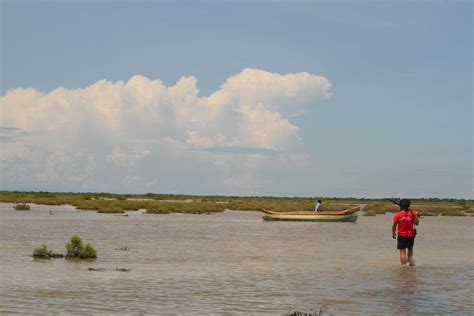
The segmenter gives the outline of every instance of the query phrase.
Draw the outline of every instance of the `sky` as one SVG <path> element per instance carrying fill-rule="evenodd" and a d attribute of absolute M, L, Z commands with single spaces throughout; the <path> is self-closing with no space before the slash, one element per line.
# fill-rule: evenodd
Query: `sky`
<path fill-rule="evenodd" d="M 0 136 L 0 190 L 14 190 L 221 195 L 248 195 L 350 197 L 473 198 L 472 155 L 473 116 L 472 109 L 473 94 L 472 31 L 473 5 L 471 1 L 230 1 L 1 1 Z"/>

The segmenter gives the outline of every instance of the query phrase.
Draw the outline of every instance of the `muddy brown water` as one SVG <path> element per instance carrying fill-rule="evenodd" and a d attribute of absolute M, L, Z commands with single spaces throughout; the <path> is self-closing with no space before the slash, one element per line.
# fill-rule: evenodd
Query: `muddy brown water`
<path fill-rule="evenodd" d="M 331 314 L 408 314 L 429 313 L 448 314 L 473 313 L 474 276 L 473 231 L 474 218 L 458 217 L 426 217 L 422 219 L 415 245 L 415 255 L 418 265 L 413 268 L 399 268 L 395 242 L 390 237 L 391 214 L 360 218 L 356 223 L 263 222 L 260 213 L 228 211 L 210 215 L 190 215 L 182 214 L 156 215 L 144 214 L 140 211 L 128 212 L 128 217 L 77 210 L 70 206 L 52 206 L 32 205 L 32 211 L 14 211 L 11 204 L 0 204 L 0 313 L 81 314 L 254 314 L 284 315 L 289 310 L 307 312 L 318 310 L 324 306 Z M 32 250 L 44 243 L 54 250 L 64 251 L 64 245 L 74 233 L 97 248 L 99 258 L 94 261 L 77 262 L 60 259 L 45 261 L 31 259 Z M 127 272 L 116 271 L 117 267 L 131 270 Z M 130 250 L 118 250 L 124 246 Z M 100 271 L 88 271 L 89 267 Z"/>

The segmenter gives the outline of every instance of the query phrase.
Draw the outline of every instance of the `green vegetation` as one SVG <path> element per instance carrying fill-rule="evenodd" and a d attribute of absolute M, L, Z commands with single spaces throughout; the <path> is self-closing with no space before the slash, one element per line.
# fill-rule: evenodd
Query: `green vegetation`
<path fill-rule="evenodd" d="M 115 250 L 128 251 L 130 250 L 130 248 L 126 246 L 123 246 L 119 248 L 115 248 Z"/>
<path fill-rule="evenodd" d="M 37 259 L 42 259 L 59 258 L 63 258 L 64 256 L 63 254 L 54 252 L 48 249 L 46 245 L 43 245 L 43 246 L 36 248 L 33 253 L 33 257 Z"/>
<path fill-rule="evenodd" d="M 151 214 L 159 214 L 180 213 L 199 214 L 206 213 L 219 212 L 223 212 L 226 208 L 225 204 L 220 203 L 206 202 L 178 203 L 180 202 L 149 202 L 146 206 L 146 213 Z"/>
<path fill-rule="evenodd" d="M 22 211 L 29 210 L 27 211 L 31 210 L 30 206 L 28 204 L 20 203 L 15 206 L 15 210 Z"/>
<path fill-rule="evenodd" d="M 115 268 L 114 271 L 123 272 L 128 272 L 132 269 L 126 268 Z"/>
<path fill-rule="evenodd" d="M 373 202 L 375 203 L 371 203 L 367 204 L 364 208 L 364 211 L 368 213 L 380 214 L 384 214 L 387 212 L 395 212 L 399 210 L 399 207 L 394 204 L 391 202 Z"/>
<path fill-rule="evenodd" d="M 50 205 L 70 204 L 81 210 L 96 211 L 100 213 L 123 213 L 127 211 L 145 210 L 149 214 L 187 213 L 192 214 L 210 214 L 227 210 L 258 211 L 263 208 L 275 211 L 303 211 L 312 210 L 317 199 L 323 199 L 322 209 L 329 211 L 339 211 L 361 204 L 365 205 L 364 211 L 367 216 L 397 211 L 398 207 L 387 199 L 324 198 L 320 197 L 305 198 L 295 197 L 270 197 L 210 196 L 178 195 L 149 193 L 136 195 L 128 194 L 94 193 L 60 193 L 38 192 L 0 192 L 0 202 L 12 203 L 16 204 L 31 203 Z M 412 209 L 419 211 L 423 216 L 436 215 L 459 216 L 474 214 L 474 200 L 440 199 L 412 199 Z"/>
<path fill-rule="evenodd" d="M 71 237 L 71 241 L 66 244 L 67 253 L 66 255 L 66 259 L 93 259 L 97 258 L 97 251 L 92 246 L 88 244 L 84 245 L 80 237 L 76 235 Z M 33 258 L 38 259 L 65 258 L 62 253 L 54 252 L 45 245 L 37 248 L 33 251 Z"/>
<path fill-rule="evenodd" d="M 107 271 L 107 269 L 103 268 L 97 268 L 89 267 L 88 270 L 91 271 Z"/>
<path fill-rule="evenodd" d="M 303 312 L 298 310 L 293 309 L 291 306 L 285 315 L 290 316 L 323 316 L 327 314 L 331 315 L 333 314 L 327 312 L 329 310 L 328 306 L 324 304 L 319 309 L 318 311 L 318 308 L 312 308 L 308 311 Z"/>
<path fill-rule="evenodd" d="M 92 259 L 97 258 L 97 254 L 95 248 L 88 244 L 84 245 L 80 237 L 76 235 L 74 235 L 73 237 L 72 235 L 70 242 L 67 243 L 66 246 L 67 251 L 66 258 L 90 259 Z"/>
<path fill-rule="evenodd" d="M 101 268 L 97 268 L 89 267 L 88 270 L 91 271 L 111 271 L 124 272 L 128 272 L 132 269 L 126 268 L 119 268 L 111 269 Z"/>
<path fill-rule="evenodd" d="M 40 247 L 39 247 L 34 250 L 33 255 L 34 258 L 45 259 L 49 259 L 50 257 L 50 250 L 46 247 L 48 246 L 44 245 Z"/>
<path fill-rule="evenodd" d="M 97 254 L 96 250 L 92 246 L 88 244 L 84 245 L 80 237 L 74 234 L 69 242 L 65 245 L 67 250 L 66 257 L 61 253 L 57 253 L 52 251 L 48 249 L 46 245 L 36 248 L 33 253 L 33 257 L 39 259 L 61 258 L 65 257 L 68 259 L 93 259 L 97 258 Z"/>
<path fill-rule="evenodd" d="M 121 207 L 113 205 L 108 205 L 104 206 L 101 206 L 98 211 L 98 213 L 125 213 L 125 212 Z"/>

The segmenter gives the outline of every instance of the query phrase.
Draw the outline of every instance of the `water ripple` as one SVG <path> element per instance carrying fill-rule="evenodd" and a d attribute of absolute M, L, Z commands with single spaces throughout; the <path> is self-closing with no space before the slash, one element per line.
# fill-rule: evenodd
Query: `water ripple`
<path fill-rule="evenodd" d="M 390 216 L 363 217 L 355 224 L 333 223 L 263 223 L 258 212 L 226 212 L 209 216 L 175 214 L 167 215 L 148 215 L 135 212 L 129 218 L 76 210 L 67 206 L 34 206 L 32 212 L 14 212 L 9 204 L 0 204 L 0 248 L 1 254 L 0 313 L 43 314 L 263 314 L 283 314 L 291 308 L 308 312 L 326 305 L 332 314 L 417 314 L 421 313 L 468 314 L 474 310 L 472 295 L 473 291 L 472 218 L 425 218 L 414 248 L 419 265 L 414 268 L 399 268 L 395 244 L 388 233 L 391 222 Z M 35 261 L 30 256 L 35 247 L 44 244 L 55 250 L 64 250 L 64 244 L 73 234 L 78 234 L 98 249 L 99 259 L 91 262 L 73 262 L 65 260 Z M 128 268 L 130 272 L 118 272 L 114 268 Z M 439 235 L 444 229 L 454 233 Z M 88 271 L 90 267 L 106 271 Z M 126 246 L 126 251 L 116 250 Z"/>

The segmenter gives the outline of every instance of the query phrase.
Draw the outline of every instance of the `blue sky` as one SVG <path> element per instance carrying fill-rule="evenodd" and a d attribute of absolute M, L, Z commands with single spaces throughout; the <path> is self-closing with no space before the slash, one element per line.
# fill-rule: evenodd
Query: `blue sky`
<path fill-rule="evenodd" d="M 305 196 L 342 196 L 371 197 L 388 196 L 472 198 L 472 3 L 441 1 L 374 2 L 370 1 L 270 2 L 144 2 L 108 1 L 62 2 L 2 1 L 1 126 L 18 130 L 1 129 L 2 158 L 1 189 L 92 191 Z M 166 112 L 136 112 L 144 107 L 139 98 L 134 99 L 131 113 L 120 107 L 120 122 L 104 117 L 115 112 L 98 101 L 96 110 L 81 111 L 87 107 L 75 93 L 94 86 L 92 103 L 107 95 L 100 89 L 119 89 L 118 95 L 124 95 L 122 88 L 95 85 L 101 80 L 126 82 L 135 75 L 161 81 L 162 87 L 174 87 L 181 77 L 195 78 L 199 93 L 192 94 L 193 82 L 180 85 L 177 90 L 205 108 L 216 102 L 226 110 L 219 115 L 195 113 L 202 121 L 181 122 L 176 115 L 168 118 Z M 308 73 L 314 77 L 297 76 L 298 94 L 290 100 L 273 91 L 249 98 L 246 83 L 254 79 L 273 87 L 283 79 L 282 91 L 294 82 L 286 75 Z M 271 121 L 265 129 L 273 132 L 263 141 L 250 118 L 256 115 Z M 205 100 L 217 91 L 228 93 L 232 88 L 237 104 Z M 173 103 L 174 114 L 195 105 Z M 63 99 L 69 103 L 60 116 L 55 106 Z M 140 133 L 125 126 L 133 113 L 133 126 L 143 127 Z M 91 117 L 74 123 L 63 118 L 83 115 Z M 32 91 L 18 88 L 34 88 L 38 94 L 31 98 L 24 96 Z M 329 91 L 317 78 L 323 78 L 331 84 Z M 64 87 L 65 95 L 52 94 L 58 87 Z M 223 88 L 223 83 L 234 77 L 233 83 Z M 142 80 L 142 87 L 157 86 Z M 259 101 L 265 110 L 258 111 Z M 176 125 L 165 125 L 175 119 Z"/>

